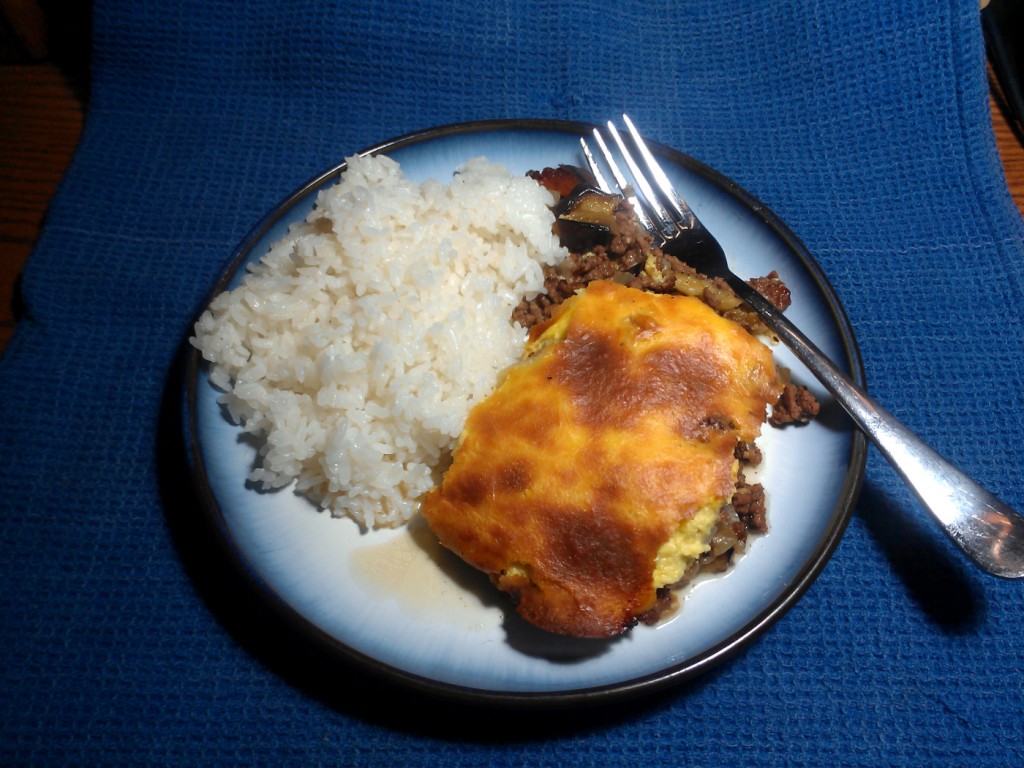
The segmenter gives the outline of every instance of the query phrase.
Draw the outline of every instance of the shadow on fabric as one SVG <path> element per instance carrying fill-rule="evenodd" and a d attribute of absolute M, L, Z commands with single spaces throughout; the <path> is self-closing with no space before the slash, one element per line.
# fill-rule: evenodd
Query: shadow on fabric
<path fill-rule="evenodd" d="M 924 512 L 896 502 L 870 483 L 865 481 L 854 513 L 863 521 L 870 535 L 880 548 L 910 596 L 927 617 L 944 632 L 955 635 L 971 633 L 979 627 L 986 615 L 985 597 L 971 566 L 936 530 Z"/>
<path fill-rule="evenodd" d="M 562 710 L 553 718 L 549 710 L 508 708 L 444 699 L 392 681 L 352 663 L 296 626 L 257 589 L 229 551 L 205 508 L 190 471 L 183 421 L 182 397 L 187 359 L 184 345 L 168 375 L 158 428 L 157 463 L 164 512 L 174 546 L 189 577 L 214 616 L 240 646 L 290 685 L 339 712 L 383 727 L 396 728 L 425 737 L 491 743 L 510 743 L 541 739 L 560 734 L 580 733 L 647 717 L 714 682 L 721 668 L 711 669 L 695 680 L 635 699 L 597 706 Z M 424 712 L 430 712 L 435 716 L 424 719 Z"/>

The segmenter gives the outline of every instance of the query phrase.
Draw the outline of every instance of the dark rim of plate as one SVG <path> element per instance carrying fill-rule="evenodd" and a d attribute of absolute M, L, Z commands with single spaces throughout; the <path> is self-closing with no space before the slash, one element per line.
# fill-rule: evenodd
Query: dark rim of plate
<path fill-rule="evenodd" d="M 612 684 L 554 692 L 499 691 L 467 687 L 434 680 L 388 665 L 348 646 L 300 615 L 257 573 L 230 534 L 224 516 L 209 483 L 198 437 L 197 397 L 202 358 L 191 346 L 187 352 L 185 376 L 186 448 L 196 490 L 228 560 L 252 586 L 266 606 L 291 630 L 300 633 L 327 652 L 404 688 L 457 702 L 512 708 L 567 708 L 611 703 L 651 693 L 691 679 L 730 658 L 785 614 L 813 583 L 831 557 L 846 528 L 862 483 L 866 465 L 867 443 L 861 431 L 853 430 L 850 462 L 825 537 L 785 592 L 728 639 L 692 658 L 646 676 Z M 865 378 L 858 346 L 843 307 L 819 265 L 789 228 L 762 203 L 725 176 L 688 155 L 650 140 L 652 151 L 700 177 L 741 203 L 784 242 L 808 273 L 827 304 L 842 343 L 851 380 L 863 387 Z M 581 136 L 589 135 L 595 126 L 582 122 L 536 119 L 499 119 L 452 124 L 405 134 L 360 151 L 359 155 L 374 155 L 451 135 L 507 131 L 562 132 Z M 238 269 L 248 260 L 252 249 L 293 206 L 312 191 L 341 176 L 347 165 L 342 163 L 318 175 L 289 195 L 254 227 L 235 250 L 209 298 L 224 290 Z"/>

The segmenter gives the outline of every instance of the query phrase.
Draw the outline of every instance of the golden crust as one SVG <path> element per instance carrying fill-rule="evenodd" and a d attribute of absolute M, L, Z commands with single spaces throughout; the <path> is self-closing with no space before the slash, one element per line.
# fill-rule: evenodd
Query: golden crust
<path fill-rule="evenodd" d="M 701 509 L 727 503 L 735 486 L 734 450 L 738 440 L 752 441 L 759 433 L 767 407 L 782 391 L 769 350 L 740 326 L 718 316 L 699 299 L 652 294 L 606 282 L 597 282 L 563 304 L 551 320 L 532 329 L 525 359 L 511 368 L 494 393 L 471 411 L 444 482 L 424 499 L 423 514 L 442 543 L 477 568 L 490 574 L 498 587 L 514 595 L 520 614 L 539 626 L 561 634 L 598 637 L 620 634 L 656 604 L 655 559 L 661 546 Z"/>

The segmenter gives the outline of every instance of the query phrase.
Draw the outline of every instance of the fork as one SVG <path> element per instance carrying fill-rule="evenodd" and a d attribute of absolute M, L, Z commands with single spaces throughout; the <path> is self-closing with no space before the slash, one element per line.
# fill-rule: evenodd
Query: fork
<path fill-rule="evenodd" d="M 637 217 L 663 252 L 676 257 L 710 278 L 722 278 L 816 377 L 903 478 L 948 536 L 973 562 L 987 572 L 1006 579 L 1024 578 L 1024 518 L 941 456 L 874 399 L 848 379 L 811 340 L 750 285 L 731 271 L 724 250 L 677 192 L 628 115 L 622 115 L 630 142 L 639 156 L 639 161 L 611 120 L 607 129 L 630 173 L 628 178 L 597 127 L 592 134 L 616 185 L 609 184 L 585 138 L 580 138 L 587 164 L 604 191 L 621 193 L 632 205 Z"/>

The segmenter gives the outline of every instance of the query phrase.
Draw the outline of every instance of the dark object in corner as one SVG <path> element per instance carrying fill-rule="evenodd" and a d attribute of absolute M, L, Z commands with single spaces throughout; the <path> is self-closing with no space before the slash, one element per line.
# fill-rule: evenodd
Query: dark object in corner
<path fill-rule="evenodd" d="M 1018 141 L 1024 144 L 1024 0 L 991 0 L 982 8 L 981 15 L 988 57 L 996 82 L 996 98 Z"/>

